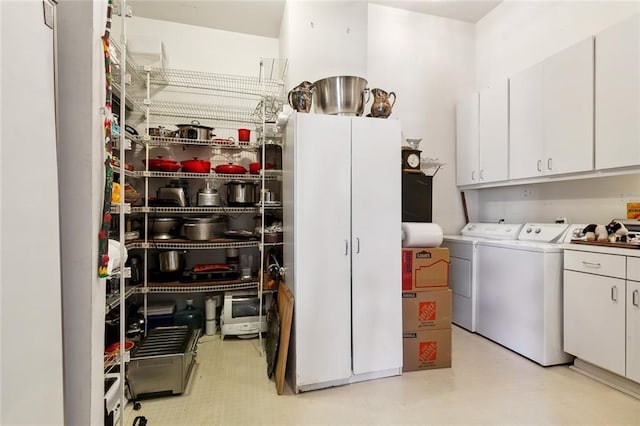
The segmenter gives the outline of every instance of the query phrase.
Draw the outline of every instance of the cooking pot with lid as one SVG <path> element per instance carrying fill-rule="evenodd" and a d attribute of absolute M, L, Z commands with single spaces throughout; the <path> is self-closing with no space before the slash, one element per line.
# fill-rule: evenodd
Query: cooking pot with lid
<path fill-rule="evenodd" d="M 211 140 L 215 135 L 213 132 L 214 128 L 212 127 L 201 125 L 199 121 L 194 120 L 189 124 L 181 124 L 175 125 L 178 127 L 177 134 L 178 138 L 190 139 L 207 140 Z"/>
<path fill-rule="evenodd" d="M 159 252 L 159 256 L 160 272 L 176 272 L 181 271 L 184 267 L 184 256 L 185 252 L 181 251 L 172 250 L 172 251 Z"/>
<path fill-rule="evenodd" d="M 256 185 L 253 183 L 249 183 L 241 181 L 232 181 L 227 183 L 227 204 L 230 206 L 243 206 L 254 205 L 256 202 Z"/>
<path fill-rule="evenodd" d="M 217 189 L 212 188 L 208 182 L 207 185 L 198 192 L 197 203 L 198 206 L 209 206 L 216 207 L 220 206 L 220 197 Z"/>

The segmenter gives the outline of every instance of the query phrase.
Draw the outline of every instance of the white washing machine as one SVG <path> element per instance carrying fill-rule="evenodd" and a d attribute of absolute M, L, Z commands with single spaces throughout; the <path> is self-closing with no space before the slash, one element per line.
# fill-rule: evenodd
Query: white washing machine
<path fill-rule="evenodd" d="M 574 358 L 563 351 L 562 297 L 563 243 L 577 237 L 585 225 L 527 223 L 522 228 L 516 241 L 479 241 L 478 246 L 478 315 L 477 332 L 490 339 L 544 366 L 568 363 Z"/>
<path fill-rule="evenodd" d="M 477 306 L 476 302 L 477 286 L 477 247 L 480 240 L 490 239 L 509 240 L 515 240 L 523 224 L 485 223 L 469 223 L 462 228 L 461 235 L 444 235 L 442 246 L 448 248 L 450 253 L 449 283 L 452 293 L 452 322 L 472 332 L 476 332 L 477 316 Z"/>

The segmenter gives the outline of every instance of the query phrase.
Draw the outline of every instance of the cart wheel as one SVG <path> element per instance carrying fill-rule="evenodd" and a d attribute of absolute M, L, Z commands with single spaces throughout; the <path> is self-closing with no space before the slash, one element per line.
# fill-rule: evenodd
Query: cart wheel
<path fill-rule="evenodd" d="M 134 402 L 133 407 L 133 409 L 137 411 L 141 409 L 141 404 L 138 402 Z"/>

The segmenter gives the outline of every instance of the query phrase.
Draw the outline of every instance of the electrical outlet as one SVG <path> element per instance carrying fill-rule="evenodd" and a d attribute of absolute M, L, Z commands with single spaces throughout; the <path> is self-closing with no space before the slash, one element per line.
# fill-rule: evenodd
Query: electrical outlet
<path fill-rule="evenodd" d="M 532 193 L 531 189 L 524 189 L 524 194 L 523 194 L 525 198 L 528 197 L 530 197 Z"/>
<path fill-rule="evenodd" d="M 555 218 L 555 223 L 560 224 L 568 224 L 569 222 L 567 217 L 561 216 L 559 216 Z"/>

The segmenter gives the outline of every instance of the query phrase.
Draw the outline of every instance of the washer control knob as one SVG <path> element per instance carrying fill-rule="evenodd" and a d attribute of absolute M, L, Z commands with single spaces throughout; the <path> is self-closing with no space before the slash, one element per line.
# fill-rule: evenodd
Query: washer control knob
<path fill-rule="evenodd" d="M 532 232 L 532 228 L 527 228 L 526 231 L 526 233 L 531 233 Z"/>
<path fill-rule="evenodd" d="M 537 234 L 541 233 L 541 228 L 536 228 L 535 233 Z"/>

